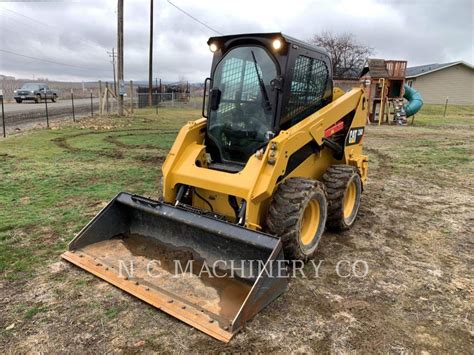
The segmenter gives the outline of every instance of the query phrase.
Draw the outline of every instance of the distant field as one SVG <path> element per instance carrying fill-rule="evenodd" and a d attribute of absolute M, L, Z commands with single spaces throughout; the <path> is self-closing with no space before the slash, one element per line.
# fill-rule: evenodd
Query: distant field
<path fill-rule="evenodd" d="M 456 124 L 454 125 L 463 124 L 470 125 L 474 124 L 474 106 L 464 105 L 448 105 L 446 112 L 447 118 L 443 117 L 445 105 L 425 104 L 420 112 L 415 117 L 415 126 L 438 126 Z M 411 123 L 411 117 L 407 120 Z"/>
<path fill-rule="evenodd" d="M 324 260 L 321 278 L 293 279 L 288 291 L 257 317 L 227 346 L 212 339 L 86 273 L 59 260 L 59 256 L 76 233 L 109 201 L 121 190 L 156 198 L 161 196 L 161 165 L 182 123 L 200 118 L 200 109 L 161 108 L 157 116 L 154 110 L 138 110 L 132 118 L 117 117 L 84 119 L 75 124 L 71 122 L 55 123 L 51 130 L 35 130 L 0 140 L 0 348 L 15 352 L 118 352 L 133 353 L 141 351 L 190 352 L 207 352 L 290 351 L 351 352 L 358 349 L 360 353 L 389 352 L 472 352 L 469 330 L 472 325 L 470 299 L 474 290 L 471 276 L 472 248 L 474 118 L 473 107 L 449 106 L 447 119 L 442 118 L 444 106 L 426 105 L 416 117 L 414 127 L 385 126 L 368 127 L 365 150 L 369 157 L 369 178 L 358 221 L 353 229 L 339 236 L 328 232 L 324 235 L 316 261 Z M 367 261 L 371 272 L 366 279 L 342 279 L 334 275 L 335 264 L 342 259 Z"/>

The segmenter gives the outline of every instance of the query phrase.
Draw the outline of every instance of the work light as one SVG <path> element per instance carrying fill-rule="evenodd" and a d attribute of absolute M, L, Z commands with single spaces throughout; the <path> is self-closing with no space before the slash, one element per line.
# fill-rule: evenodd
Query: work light
<path fill-rule="evenodd" d="M 275 50 L 279 50 L 282 46 L 282 43 L 280 39 L 275 39 L 272 44 L 272 45 Z"/>
<path fill-rule="evenodd" d="M 210 51 L 213 52 L 217 51 L 218 47 L 216 43 L 211 43 L 209 46 Z"/>

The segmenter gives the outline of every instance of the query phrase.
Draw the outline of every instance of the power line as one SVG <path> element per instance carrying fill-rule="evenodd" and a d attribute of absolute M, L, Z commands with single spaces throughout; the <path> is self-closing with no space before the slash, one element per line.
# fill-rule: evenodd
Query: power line
<path fill-rule="evenodd" d="M 33 18 L 17 12 L 7 8 L 3 7 L 0 7 L 4 10 L 8 11 L 17 15 L 28 19 L 44 26 L 50 27 L 53 28 L 58 28 L 58 27 L 51 25 L 45 23 L 37 20 Z"/>
<path fill-rule="evenodd" d="M 88 68 L 69 64 L 57 62 L 49 60 L 22 54 L 14 52 L 8 50 L 0 49 L 0 51 L 9 54 L 27 58 L 35 60 L 52 64 L 59 65 L 76 68 L 83 70 L 96 71 L 105 72 L 105 70 L 96 69 L 92 68 Z"/>
<path fill-rule="evenodd" d="M 27 26 L 31 25 L 28 22 L 21 20 L 18 19 L 5 14 L 6 13 L 0 13 L 0 15 L 4 17 L 5 19 L 19 23 L 23 25 Z"/>
<path fill-rule="evenodd" d="M 3 27 L 0 26 L 0 30 L 1 28 L 2 30 L 10 32 L 16 34 L 17 32 L 7 28 Z"/>
<path fill-rule="evenodd" d="M 36 20 L 33 18 L 14 11 L 3 7 L 0 7 L 0 9 L 6 10 L 18 16 L 21 16 L 43 26 L 46 26 L 57 30 L 61 30 L 61 28 L 57 26 L 47 24 L 40 21 Z M 76 37 L 74 40 L 83 43 L 83 44 L 92 48 L 97 49 L 97 47 L 96 46 L 89 43 L 81 38 Z M 0 14 L 11 20 L 22 23 L 23 24 L 28 26 L 31 25 L 31 24 L 9 16 L 7 16 L 4 14 Z"/>
<path fill-rule="evenodd" d="M 179 7 L 173 3 L 169 0 L 167 0 L 168 3 L 186 15 L 195 21 L 204 26 L 210 30 L 218 34 L 223 35 L 222 33 L 211 27 L 205 23 L 201 21 L 189 13 Z"/>

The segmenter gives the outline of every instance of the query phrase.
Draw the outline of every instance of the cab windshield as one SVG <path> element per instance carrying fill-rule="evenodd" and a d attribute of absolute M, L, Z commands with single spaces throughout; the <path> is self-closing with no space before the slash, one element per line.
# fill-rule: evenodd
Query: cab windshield
<path fill-rule="evenodd" d="M 24 84 L 21 88 L 21 89 L 26 90 L 37 90 L 41 87 L 40 86 L 39 84 L 34 84 L 26 83 L 28 84 Z"/>
<path fill-rule="evenodd" d="M 220 98 L 216 110 L 211 110 L 208 121 L 208 136 L 218 148 L 222 161 L 243 163 L 272 137 L 274 105 L 274 93 L 269 82 L 277 76 L 276 65 L 264 48 L 256 46 L 247 46 L 245 47 L 237 47 L 229 51 L 216 67 L 212 87 L 213 91 L 219 90 Z"/>

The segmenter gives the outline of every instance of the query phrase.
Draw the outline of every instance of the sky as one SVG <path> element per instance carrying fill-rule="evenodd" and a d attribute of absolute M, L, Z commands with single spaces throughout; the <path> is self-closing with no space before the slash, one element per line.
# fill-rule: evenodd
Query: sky
<path fill-rule="evenodd" d="M 373 47 L 377 58 L 408 60 L 408 66 L 463 60 L 474 64 L 473 0 L 291 0 L 171 0 L 171 2 L 221 34 L 264 32 L 281 32 L 304 41 L 325 30 L 339 33 L 348 32 L 354 34 L 360 43 Z M 116 0 L 77 0 L 73 1 L 0 1 L 0 74 L 30 79 L 39 78 L 69 81 L 112 80 L 112 64 L 107 52 L 116 46 Z M 153 76 L 168 81 L 187 80 L 200 83 L 208 76 L 212 57 L 207 44 L 207 39 L 218 34 L 181 12 L 166 0 L 155 0 Z M 149 0 L 124 0 L 124 68 L 126 80 L 148 80 L 149 16 Z"/>

